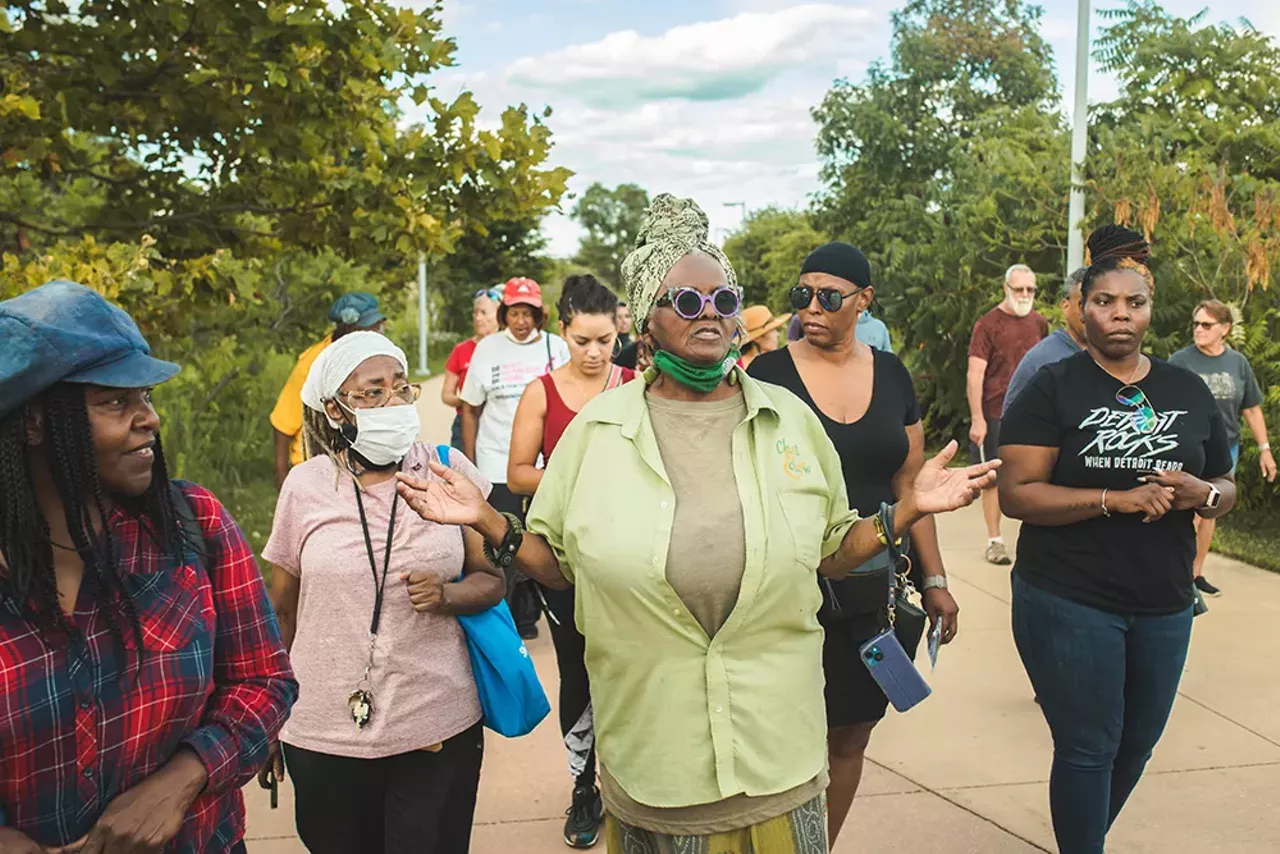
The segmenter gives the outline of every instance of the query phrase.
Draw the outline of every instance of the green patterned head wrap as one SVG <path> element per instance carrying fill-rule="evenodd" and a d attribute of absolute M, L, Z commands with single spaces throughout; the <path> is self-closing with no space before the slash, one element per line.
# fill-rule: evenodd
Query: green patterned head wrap
<path fill-rule="evenodd" d="M 737 280 L 731 264 L 722 251 L 709 241 L 709 224 L 707 216 L 692 199 L 683 199 L 664 193 L 653 198 L 636 240 L 636 247 L 623 261 L 621 271 L 636 328 L 642 331 L 661 293 L 663 281 L 672 268 L 684 257 L 695 252 L 701 252 L 716 260 L 724 270 L 727 282 L 732 287 L 737 287 Z"/>

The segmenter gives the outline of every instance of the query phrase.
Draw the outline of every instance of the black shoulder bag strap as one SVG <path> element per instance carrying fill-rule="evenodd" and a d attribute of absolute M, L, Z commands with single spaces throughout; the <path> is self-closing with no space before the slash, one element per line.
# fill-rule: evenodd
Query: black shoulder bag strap
<path fill-rule="evenodd" d="M 202 567 L 207 567 L 209 552 L 204 536 L 189 500 L 177 483 L 170 481 L 169 486 L 171 500 L 177 514 L 177 520 L 180 532 L 185 543 L 193 549 Z"/>

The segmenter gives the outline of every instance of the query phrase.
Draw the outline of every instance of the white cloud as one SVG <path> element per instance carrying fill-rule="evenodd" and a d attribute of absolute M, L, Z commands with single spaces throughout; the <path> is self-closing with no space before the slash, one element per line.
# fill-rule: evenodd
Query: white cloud
<path fill-rule="evenodd" d="M 724 0 L 723 4 L 730 13 L 749 12 L 775 12 L 792 8 L 797 4 L 792 0 Z"/>
<path fill-rule="evenodd" d="M 646 37 L 632 30 L 613 32 L 597 42 L 575 45 L 552 53 L 522 58 L 507 67 L 507 80 L 515 86 L 565 95 L 599 107 L 619 107 L 662 98 L 682 98 L 705 101 L 725 100 L 753 94 L 793 68 L 834 69 L 835 63 L 859 52 L 877 50 L 883 17 L 870 9 L 825 3 L 802 5 L 770 12 L 744 12 L 733 17 L 671 28 L 658 36 Z"/>
<path fill-rule="evenodd" d="M 752 210 L 768 205 L 798 206 L 819 189 L 819 162 L 812 146 L 816 130 L 809 115 L 837 75 L 860 81 L 872 60 L 889 55 L 888 6 L 860 0 L 799 4 L 785 0 L 720 0 L 709 4 L 720 18 L 644 36 L 628 31 L 541 55 L 530 55 L 484 75 L 459 68 L 433 78 L 443 94 L 471 87 L 488 116 L 496 117 L 506 104 L 526 102 L 536 110 L 549 101 L 556 111 L 549 121 L 555 145 L 550 162 L 575 170 L 570 189 L 579 194 L 595 180 L 609 186 L 633 181 L 652 193 L 667 192 L 694 197 L 710 216 L 712 239 L 720 240 L 739 225 L 740 212 L 724 203 L 742 201 Z M 1059 74 L 1069 105 L 1075 33 L 1074 0 L 1049 0 L 1043 30 L 1054 48 Z M 575 252 L 582 230 L 566 216 L 574 202 L 568 198 L 543 227 L 553 253 L 567 257 Z M 1280 30 L 1280 13 L 1264 3 L 1245 11 L 1264 32 Z M 1093 102 L 1115 95 L 1115 81 L 1095 69 L 1089 82 Z M 1173 13 L 1192 13 L 1206 0 L 1164 0 Z M 1235 17 L 1241 10 L 1227 10 L 1220 1 L 1216 16 Z"/>

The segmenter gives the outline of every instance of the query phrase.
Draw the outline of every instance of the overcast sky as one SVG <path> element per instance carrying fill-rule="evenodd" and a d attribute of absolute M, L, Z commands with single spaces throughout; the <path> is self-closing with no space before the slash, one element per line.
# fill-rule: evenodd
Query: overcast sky
<path fill-rule="evenodd" d="M 481 0 L 445 0 L 446 31 L 458 41 L 457 66 L 431 77 L 441 96 L 450 97 L 464 87 L 473 90 L 492 123 L 507 104 L 525 102 L 534 108 L 553 107 L 554 162 L 576 172 L 569 187 L 578 193 L 592 182 L 640 184 L 652 194 L 665 191 L 692 196 L 707 210 L 716 239 L 739 224 L 740 210 L 725 203 L 743 201 L 750 207 L 802 205 L 818 187 L 818 163 L 813 147 L 815 127 L 808 114 L 836 77 L 860 80 L 870 62 L 889 55 L 891 4 L 864 2 L 789 2 L 782 0 Z M 1210 21 L 1248 18 L 1263 31 L 1280 36 L 1280 0 L 1164 0 L 1169 12 L 1187 16 L 1207 7 Z M 1053 48 L 1066 103 L 1072 98 L 1076 0 L 1046 0 L 1042 32 Z M 552 215 L 544 226 L 554 255 L 569 256 L 576 250 L 579 228 L 564 215 Z M 1089 83 L 1090 101 L 1106 100 L 1117 91 L 1113 81 L 1094 73 Z M 1100 8 L 1119 7 L 1119 0 L 1103 1 Z"/>

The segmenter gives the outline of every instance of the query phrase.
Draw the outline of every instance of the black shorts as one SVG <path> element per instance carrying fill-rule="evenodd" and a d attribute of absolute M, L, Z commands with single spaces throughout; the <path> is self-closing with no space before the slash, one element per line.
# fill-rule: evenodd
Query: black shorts
<path fill-rule="evenodd" d="M 829 728 L 875 722 L 884 717 L 888 704 L 887 698 L 862 661 L 858 648 L 881 631 L 880 614 L 870 613 L 826 624 L 823 657 L 825 680 L 825 702 Z M 898 638 L 913 661 L 922 635 L 917 633 L 914 638 L 902 638 Z"/>
<path fill-rule="evenodd" d="M 970 464 L 973 465 L 998 458 L 1001 419 L 987 419 L 987 431 L 981 454 L 977 445 L 970 441 Z"/>

